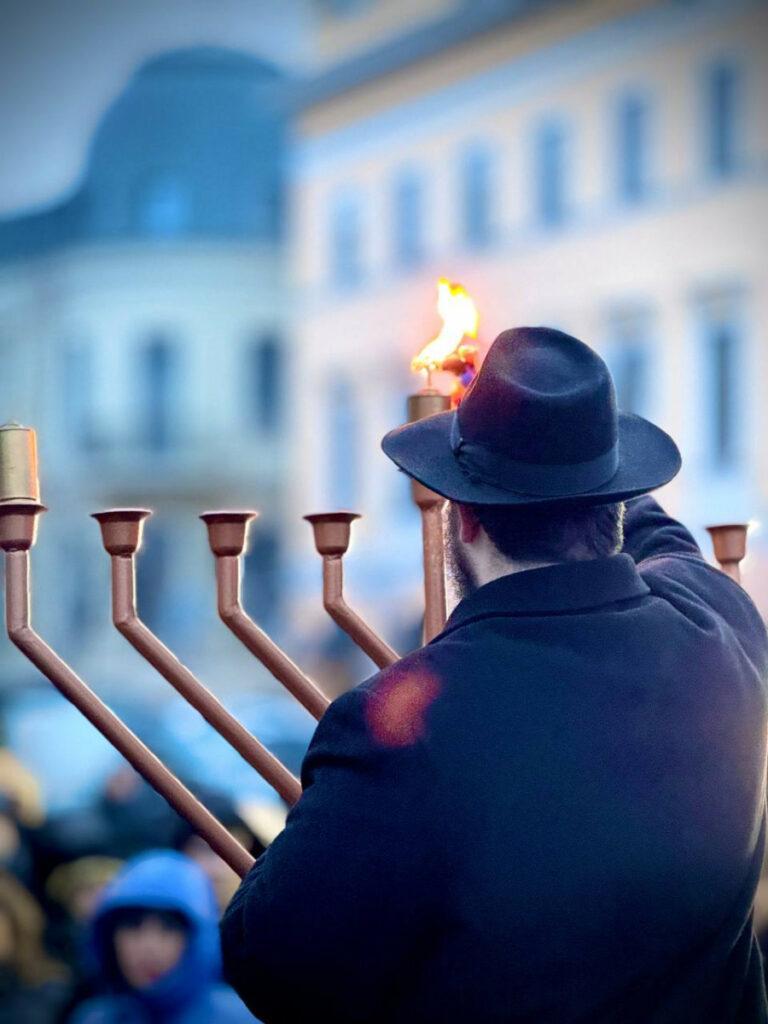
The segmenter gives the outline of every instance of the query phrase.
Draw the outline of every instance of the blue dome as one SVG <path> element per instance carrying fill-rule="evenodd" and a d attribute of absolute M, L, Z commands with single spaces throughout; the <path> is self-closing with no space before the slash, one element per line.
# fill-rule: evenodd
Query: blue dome
<path fill-rule="evenodd" d="M 214 237 L 272 242 L 279 240 L 283 218 L 283 185 L 286 143 L 285 78 L 273 67 L 253 56 L 221 48 L 199 47 L 164 53 L 143 63 L 104 116 L 94 136 L 82 184 L 69 200 L 47 211 L 0 224 L 0 256 L 20 255 L 72 241 L 133 238 Z"/>

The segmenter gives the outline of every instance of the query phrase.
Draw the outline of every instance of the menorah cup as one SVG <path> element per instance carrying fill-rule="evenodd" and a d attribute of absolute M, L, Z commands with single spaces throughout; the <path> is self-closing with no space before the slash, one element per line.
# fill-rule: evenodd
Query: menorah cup
<path fill-rule="evenodd" d="M 40 502 L 34 430 L 15 424 L 0 428 L 0 547 L 5 552 L 7 630 L 11 641 L 241 877 L 254 865 L 250 854 L 156 756 L 31 627 L 29 553 L 35 542 L 39 517 L 46 509 Z M 112 623 L 136 650 L 162 675 L 290 806 L 302 795 L 299 780 L 251 734 L 138 617 L 134 562 L 150 510 L 142 508 L 116 508 L 94 513 L 112 567 Z M 321 718 L 330 699 L 246 613 L 240 599 L 243 554 L 256 511 L 218 510 L 202 513 L 215 565 L 216 595 L 219 617 L 241 642 L 315 719 Z M 344 598 L 342 560 L 349 547 L 352 523 L 360 517 L 357 513 L 336 511 L 305 516 L 313 528 L 315 545 L 323 564 L 323 605 L 330 616 L 381 669 L 398 660 L 398 654 L 349 606 Z M 445 500 L 417 483 L 412 494 L 422 514 L 424 559 L 425 639 L 430 639 L 442 629 L 445 619 L 441 510 Z M 736 580 L 746 549 L 746 526 L 709 527 L 721 568 Z M 431 408 L 435 396 L 425 394 L 418 397 Z"/>

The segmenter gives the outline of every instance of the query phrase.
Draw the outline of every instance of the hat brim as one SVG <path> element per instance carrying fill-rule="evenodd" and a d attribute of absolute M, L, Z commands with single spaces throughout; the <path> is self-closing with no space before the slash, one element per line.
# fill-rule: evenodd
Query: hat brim
<path fill-rule="evenodd" d="M 664 485 L 676 475 L 681 465 L 680 452 L 671 437 L 658 427 L 639 416 L 620 412 L 618 423 L 619 469 L 609 481 L 585 493 L 565 493 L 544 497 L 520 493 L 470 477 L 462 468 L 454 456 L 450 441 L 451 427 L 455 413 L 449 410 L 399 427 L 386 434 L 382 441 L 382 450 L 403 471 L 443 497 L 465 504 L 516 505 L 530 504 L 547 505 L 560 503 L 577 504 L 602 504 L 620 501 L 646 493 Z"/>

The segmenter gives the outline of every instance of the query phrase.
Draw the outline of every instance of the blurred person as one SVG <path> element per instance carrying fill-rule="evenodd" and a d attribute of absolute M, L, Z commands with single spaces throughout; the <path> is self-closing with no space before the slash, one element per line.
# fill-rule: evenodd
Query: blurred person
<path fill-rule="evenodd" d="M 202 870 L 188 858 L 176 851 L 148 851 L 128 862 L 106 888 L 90 923 L 91 951 L 107 993 L 87 1001 L 75 1009 L 69 1019 L 72 1024 L 247 1024 L 254 1019 L 234 992 L 221 981 L 221 963 L 217 927 L 218 915 L 212 886 Z"/>
<path fill-rule="evenodd" d="M 131 857 L 148 849 L 171 845 L 172 835 L 178 825 L 179 817 L 160 795 L 128 764 L 122 764 L 109 778 L 97 807 L 109 830 L 109 854 L 121 858 Z"/>
<path fill-rule="evenodd" d="M 0 746 L 0 867 L 9 870 L 28 887 L 34 887 L 35 871 L 34 837 L 42 825 L 45 817 L 40 784 L 32 772 L 7 748 Z"/>
<path fill-rule="evenodd" d="M 446 560 L 458 602 L 438 638 L 333 702 L 319 724 L 302 768 L 303 794 L 282 831 L 243 882 L 221 923 L 226 976 L 266 1024 L 301 1021 L 473 1024 L 500 1022 L 648 1024 L 751 1024 L 768 1019 L 760 956 L 753 930 L 752 906 L 764 850 L 768 644 L 765 627 L 744 589 L 706 562 L 691 535 L 646 494 L 677 474 L 681 457 L 671 437 L 641 417 L 618 413 L 611 374 L 598 354 L 572 336 L 545 328 L 520 328 L 500 334 L 458 408 L 393 430 L 383 441 L 384 452 L 404 471 L 447 499 Z"/>
<path fill-rule="evenodd" d="M 36 900 L 21 883 L 6 871 L 0 870 L 0 1024 L 52 1024 L 69 991 L 66 968 L 49 956 L 43 945 L 44 916 Z"/>
<path fill-rule="evenodd" d="M 234 871 L 184 819 L 180 819 L 172 843 L 173 848 L 183 853 L 196 863 L 205 872 L 213 887 L 219 910 L 224 911 L 239 885 L 240 878 Z M 222 794 L 202 792 L 197 788 L 194 793 L 234 837 L 256 858 L 265 851 L 265 846 L 239 814 L 233 802 Z"/>
<path fill-rule="evenodd" d="M 106 885 L 115 877 L 123 864 L 119 859 L 97 856 L 87 856 L 56 866 L 50 874 L 45 885 L 45 894 L 51 909 L 48 932 L 48 944 L 77 973 L 81 967 L 84 941 L 87 926 L 94 913 L 97 903 Z"/>
<path fill-rule="evenodd" d="M 40 783 L 31 770 L 26 767 L 8 748 L 0 747 L 0 792 L 13 802 L 17 818 L 26 828 L 38 828 L 43 823 L 45 816 Z"/>

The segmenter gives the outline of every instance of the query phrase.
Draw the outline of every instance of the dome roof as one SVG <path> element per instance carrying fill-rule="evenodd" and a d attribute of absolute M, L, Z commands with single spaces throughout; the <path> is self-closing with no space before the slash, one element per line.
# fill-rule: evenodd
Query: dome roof
<path fill-rule="evenodd" d="M 268 63 L 244 53 L 216 47 L 196 47 L 160 54 L 143 63 L 105 114 L 93 138 L 82 183 L 71 199 L 50 210 L 0 225 L 0 249 L 9 256 L 75 240 L 187 237 L 218 237 L 277 241 L 281 230 L 286 129 L 285 78 Z"/>

